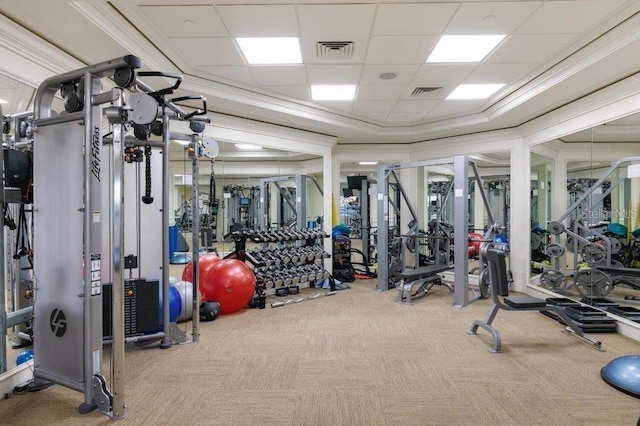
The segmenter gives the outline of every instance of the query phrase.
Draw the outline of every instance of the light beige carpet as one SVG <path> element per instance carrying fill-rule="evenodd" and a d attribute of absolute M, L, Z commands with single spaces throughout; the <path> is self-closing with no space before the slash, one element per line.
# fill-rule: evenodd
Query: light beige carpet
<path fill-rule="evenodd" d="M 489 354 L 490 338 L 482 329 L 477 337 L 464 334 L 474 319 L 485 317 L 491 301 L 481 301 L 461 309 L 452 307 L 452 298 L 445 287 L 434 286 L 429 295 L 409 307 L 394 302 L 396 291 L 376 293 L 374 281 L 359 281 L 337 295 L 274 309 L 250 310 L 202 324 L 200 343 L 175 346 L 167 350 L 130 348 L 126 355 L 126 390 L 127 416 L 122 424 L 151 425 L 410 425 L 448 424 L 470 425 L 635 425 L 640 415 L 640 401 L 614 389 L 602 381 L 598 372 L 609 360 L 622 355 L 640 353 L 639 343 L 616 334 L 598 334 L 607 353 L 598 352 L 577 338 L 561 333 L 562 325 L 538 313 L 500 312 L 495 322 L 503 337 L 503 354 Z M 0 402 L 0 424 L 49 424 L 72 425 L 105 424 L 111 421 L 97 412 L 81 416 L 75 411 L 83 396 L 59 385 L 37 393 L 26 393 Z M 270 297 L 268 303 L 281 299 Z"/>

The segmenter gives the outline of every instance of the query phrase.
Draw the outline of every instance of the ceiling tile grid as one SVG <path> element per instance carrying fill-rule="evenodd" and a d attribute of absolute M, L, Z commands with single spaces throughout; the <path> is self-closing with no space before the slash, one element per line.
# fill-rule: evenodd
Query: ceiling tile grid
<path fill-rule="evenodd" d="M 375 113 L 375 119 L 395 122 L 421 119 L 428 114 L 457 114 L 470 111 L 486 102 L 449 101 L 437 105 L 460 84 L 497 83 L 506 84 L 496 97 L 515 89 L 518 82 L 578 38 L 582 32 L 598 23 L 601 17 L 620 7 L 624 0 L 597 1 L 591 0 L 484 1 L 344 4 L 261 4 L 157 5 L 139 6 L 180 57 L 175 61 L 197 69 L 199 75 L 210 73 L 212 79 L 222 78 L 309 102 L 309 84 L 358 84 L 355 102 L 323 102 L 318 105 L 358 114 Z M 442 34 L 454 35 L 477 34 L 507 34 L 506 39 L 480 63 L 433 64 L 425 62 Z M 234 37 L 299 37 L 303 64 L 294 66 L 248 66 L 238 48 Z M 348 56 L 318 55 L 318 43 L 329 41 L 352 42 Z M 382 74 L 395 74 L 395 78 L 383 79 Z M 417 87 L 422 93 L 414 94 Z M 576 17 L 567 21 L 566 16 Z"/>

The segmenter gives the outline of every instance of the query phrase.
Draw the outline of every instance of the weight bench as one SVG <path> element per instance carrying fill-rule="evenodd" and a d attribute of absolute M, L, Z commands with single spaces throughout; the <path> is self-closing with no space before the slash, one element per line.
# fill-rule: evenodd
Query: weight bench
<path fill-rule="evenodd" d="M 480 326 L 492 335 L 493 341 L 493 347 L 488 350 L 492 353 L 501 353 L 501 338 L 499 332 L 491 324 L 500 309 L 515 311 L 542 311 L 552 312 L 559 316 L 567 326 L 565 332 L 576 335 L 589 342 L 599 351 L 603 351 L 600 341 L 585 334 L 560 306 L 550 305 L 543 299 L 532 297 L 509 297 L 509 283 L 506 270 L 505 254 L 502 250 L 487 249 L 487 258 L 491 284 L 493 304 L 486 319 L 474 321 L 467 334 L 475 335 Z M 502 302 L 499 297 L 503 297 Z"/>
<path fill-rule="evenodd" d="M 449 266 L 439 264 L 425 266 L 413 269 L 406 269 L 399 274 L 401 280 L 399 284 L 399 295 L 398 302 L 407 305 L 412 305 L 414 300 L 425 296 L 433 285 L 445 285 L 453 294 L 453 287 L 448 283 L 444 283 L 441 276 L 437 275 L 452 268 Z M 419 286 L 415 292 L 414 289 L 415 286 Z"/>

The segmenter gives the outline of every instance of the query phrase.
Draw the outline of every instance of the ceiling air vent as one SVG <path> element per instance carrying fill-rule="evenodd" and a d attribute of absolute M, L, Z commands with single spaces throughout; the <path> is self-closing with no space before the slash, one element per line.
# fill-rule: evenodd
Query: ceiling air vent
<path fill-rule="evenodd" d="M 442 88 L 443 87 L 416 87 L 413 91 L 411 95 L 412 96 L 419 96 L 436 91 Z"/>
<path fill-rule="evenodd" d="M 317 58 L 338 59 L 347 59 L 353 57 L 353 47 L 354 43 L 350 41 L 319 41 L 316 46 Z"/>

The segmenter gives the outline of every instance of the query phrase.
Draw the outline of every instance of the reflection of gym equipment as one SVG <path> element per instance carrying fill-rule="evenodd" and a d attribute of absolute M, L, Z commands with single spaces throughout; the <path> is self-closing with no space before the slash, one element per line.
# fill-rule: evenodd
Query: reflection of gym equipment
<path fill-rule="evenodd" d="M 453 246 L 459 249 L 454 250 L 454 283 L 453 287 L 454 305 L 462 307 L 477 299 L 469 300 L 468 270 L 469 242 L 468 236 L 469 218 L 468 198 L 469 190 L 469 171 L 471 170 L 478 189 L 481 193 L 490 224 L 488 233 L 499 228 L 494 221 L 476 164 L 465 156 L 457 156 L 449 159 L 426 161 L 388 166 L 379 166 L 378 171 L 378 278 L 377 291 L 385 291 L 400 285 L 400 302 L 416 298 L 412 295 L 425 294 L 429 287 L 438 281 L 434 276 L 452 268 L 449 256 L 436 255 L 427 264 L 421 263 L 421 248 L 429 245 L 420 243 L 431 238 L 421 230 L 418 215 L 411 204 L 396 172 L 402 169 L 435 166 L 453 167 L 454 220 Z M 403 235 L 400 231 L 401 220 L 400 216 L 401 203 L 405 204 L 412 217 L 408 222 L 409 231 Z M 448 236 L 434 235 L 434 246 L 440 247 L 443 239 L 445 246 L 452 239 Z M 408 267 L 407 256 L 412 256 L 414 268 Z M 488 238 L 483 238 L 481 242 L 488 242 Z M 419 290 L 413 290 L 417 285 Z"/>
<path fill-rule="evenodd" d="M 546 250 L 552 259 L 552 268 L 541 275 L 540 280 L 542 287 L 552 285 L 552 289 L 560 292 L 569 289 L 566 285 L 566 278 L 559 268 L 559 259 L 566 250 L 573 254 L 573 286 L 584 299 L 594 299 L 606 297 L 616 284 L 626 284 L 633 288 L 640 288 L 640 275 L 635 268 L 625 268 L 623 263 L 618 260 L 625 257 L 616 257 L 622 253 L 627 256 L 628 248 L 634 244 L 620 241 L 627 237 L 627 229 L 621 224 L 603 222 L 599 220 L 605 214 L 606 206 L 604 202 L 612 191 L 628 176 L 623 172 L 619 178 L 609 184 L 606 183 L 613 173 L 624 165 L 640 161 L 640 157 L 627 157 L 617 161 L 596 181 L 588 188 L 581 187 L 573 192 L 582 194 L 571 198 L 576 200 L 560 218 L 549 223 L 547 227 L 548 232 L 555 236 L 556 241 L 548 245 Z M 561 246 L 559 239 L 561 235 L 566 235 L 565 246 Z M 570 185 L 576 186 L 579 182 L 569 181 Z M 597 195 L 595 202 L 588 201 Z M 596 205 L 595 213 L 590 209 Z M 569 226 L 564 225 L 568 219 Z M 586 262 L 586 268 L 581 265 Z"/>
<path fill-rule="evenodd" d="M 308 187 L 311 182 L 323 198 L 323 189 L 313 176 L 301 175 L 294 176 L 287 176 L 264 178 L 260 179 L 260 229 L 267 230 L 274 227 L 279 228 L 287 226 L 302 228 L 309 227 L 315 223 L 318 214 L 310 216 L 310 201 Z M 293 182 L 295 186 L 284 186 L 284 184 Z M 318 202 L 318 209 L 322 208 L 322 202 Z M 273 222 L 274 212 L 277 220 Z M 273 189 L 277 190 L 274 197 Z"/>
<path fill-rule="evenodd" d="M 229 227 L 228 232 L 238 231 L 246 229 L 259 229 L 258 217 L 260 209 L 260 187 L 249 185 L 225 185 L 223 189 Z"/>
<path fill-rule="evenodd" d="M 497 329 L 493 327 L 492 323 L 500 309 L 514 311 L 542 311 L 550 312 L 560 317 L 567 326 L 566 331 L 574 334 L 591 343 L 595 349 L 602 351 L 600 341 L 585 334 L 583 330 L 569 317 L 565 310 L 558 306 L 549 304 L 545 300 L 533 297 L 509 297 L 509 280 L 507 276 L 507 271 L 504 251 L 496 249 L 488 249 L 486 253 L 491 280 L 493 304 L 485 320 L 475 320 L 467 334 L 476 334 L 480 326 L 492 335 L 493 345 L 489 352 L 496 353 L 501 353 L 501 337 Z"/>
<path fill-rule="evenodd" d="M 5 176 L 0 181 L 0 203 L 3 207 L 2 225 L 0 231 L 0 246 L 3 250 L 0 259 L 0 315 L 0 374 L 6 372 L 9 367 L 6 350 L 8 331 L 13 330 L 9 343 L 13 349 L 23 348 L 32 345 L 33 289 L 33 254 L 31 249 L 32 233 L 32 210 L 30 204 L 32 200 L 33 185 L 32 139 L 33 135 L 32 120 L 32 112 L 15 114 L 2 119 L 7 136 L 14 129 L 14 135 L 8 138 L 3 150 L 4 155 L 0 164 L 0 176 Z M 6 306 L 6 295 L 10 306 Z"/>
<path fill-rule="evenodd" d="M 370 189 L 373 182 L 366 176 L 347 176 L 348 188 L 354 196 L 358 192 L 358 199 L 359 203 L 353 224 L 349 227 L 355 230 L 350 233 L 349 237 L 353 239 L 361 239 L 362 243 L 362 251 L 350 246 L 350 253 L 360 256 L 362 262 L 351 260 L 355 272 L 366 276 L 375 277 L 370 268 L 376 261 L 375 251 L 376 241 L 376 234 L 371 225 L 371 216 Z"/>

